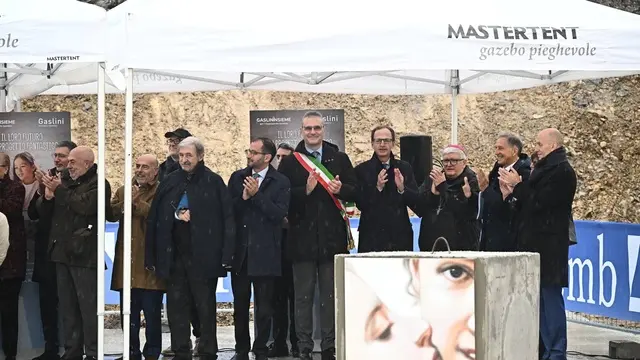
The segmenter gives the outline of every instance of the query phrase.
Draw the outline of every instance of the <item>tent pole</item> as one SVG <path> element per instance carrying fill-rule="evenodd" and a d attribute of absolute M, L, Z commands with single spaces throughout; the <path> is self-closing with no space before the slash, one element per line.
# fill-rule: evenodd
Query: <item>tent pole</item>
<path fill-rule="evenodd" d="M 7 108 L 6 107 L 6 89 L 7 77 L 7 73 L 3 71 L 4 72 L 0 72 L 0 112 L 5 112 Z M 7 63 L 2 63 L 4 64 L 0 64 L 2 68 L 7 68 Z"/>
<path fill-rule="evenodd" d="M 98 215 L 97 224 L 98 241 L 97 260 L 97 305 L 98 327 L 98 348 L 97 350 L 98 360 L 104 360 L 104 326 L 105 304 L 104 281 L 105 283 L 105 243 L 106 211 L 105 164 L 105 155 L 106 151 L 105 144 L 105 134 L 106 130 L 105 121 L 105 72 L 104 63 L 98 63 L 98 87 L 97 92 L 98 124 L 98 207 L 97 211 Z"/>
<path fill-rule="evenodd" d="M 123 238 L 123 299 L 122 303 L 123 311 L 123 360 L 129 360 L 130 333 L 131 331 L 130 323 L 131 317 L 131 230 L 132 210 L 132 150 L 133 122 L 133 69 L 127 67 L 125 76 L 127 81 L 125 102 L 126 106 L 125 115 L 125 160 L 124 183 L 124 220 Z M 140 314 L 132 314 L 135 316 L 140 316 Z M 140 334 L 134 334 L 136 337 Z"/>
<path fill-rule="evenodd" d="M 451 73 L 451 144 L 458 144 L 458 104 L 459 82 L 459 70 L 452 70 Z"/>

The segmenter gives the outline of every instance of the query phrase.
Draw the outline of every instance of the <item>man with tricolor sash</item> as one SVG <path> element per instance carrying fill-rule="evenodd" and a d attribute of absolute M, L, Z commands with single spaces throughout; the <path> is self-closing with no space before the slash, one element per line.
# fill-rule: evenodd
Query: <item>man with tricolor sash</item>
<path fill-rule="evenodd" d="M 323 141 L 324 125 L 322 114 L 311 110 L 303 116 L 301 132 L 303 139 L 297 146 L 293 155 L 283 158 L 278 170 L 288 177 L 291 183 L 291 197 L 288 217 L 289 225 L 287 254 L 293 266 L 296 318 L 296 329 L 301 360 L 310 360 L 314 344 L 312 337 L 313 327 L 313 301 L 317 282 L 321 307 L 320 317 L 322 360 L 335 360 L 334 280 L 334 268 L 333 259 L 335 255 L 347 253 L 353 246 L 348 217 L 357 195 L 357 182 L 353 166 L 347 154 L 341 151 L 333 144 Z"/>

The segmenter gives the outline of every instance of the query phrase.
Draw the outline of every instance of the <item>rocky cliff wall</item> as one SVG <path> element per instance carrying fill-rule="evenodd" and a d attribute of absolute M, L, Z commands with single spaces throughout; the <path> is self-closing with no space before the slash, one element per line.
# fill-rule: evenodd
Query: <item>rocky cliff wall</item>
<path fill-rule="evenodd" d="M 571 161 L 578 172 L 579 186 L 575 204 L 575 218 L 633 222 L 640 221 L 639 201 L 640 173 L 640 141 L 638 137 L 640 107 L 639 77 L 586 81 L 526 90 L 459 97 L 459 142 L 467 148 L 473 164 L 488 171 L 493 163 L 493 145 L 497 134 L 505 129 L 522 135 L 529 153 L 537 131 L 547 127 L 556 127 L 566 134 L 566 142 L 571 154 Z M 371 157 L 369 130 L 377 124 L 391 124 L 400 135 L 415 133 L 432 135 L 434 144 L 434 152 L 446 145 L 450 138 L 450 99 L 446 96 L 374 96 L 238 91 L 212 93 L 138 94 L 134 99 L 134 157 L 148 152 L 164 158 L 165 147 L 163 135 L 166 130 L 183 126 L 202 139 L 206 146 L 206 163 L 226 179 L 233 171 L 245 165 L 244 150 L 249 142 L 249 110 L 265 109 L 341 108 L 345 110 L 346 149 L 355 165 Z M 23 111 L 70 111 L 72 115 L 72 137 L 77 143 L 97 147 L 96 98 L 91 96 L 40 96 L 23 103 Z M 114 95 L 107 98 L 107 176 L 114 187 L 123 184 L 124 152 L 124 95 Z"/>

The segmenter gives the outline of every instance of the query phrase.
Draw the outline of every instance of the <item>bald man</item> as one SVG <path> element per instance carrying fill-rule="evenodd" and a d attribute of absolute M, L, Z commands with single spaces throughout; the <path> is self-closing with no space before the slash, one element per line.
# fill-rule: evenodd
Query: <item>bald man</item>
<path fill-rule="evenodd" d="M 65 351 L 61 359 L 70 360 L 81 360 L 85 354 L 87 360 L 94 360 L 97 356 L 97 317 L 95 311 L 97 307 L 97 288 L 96 277 L 97 265 L 98 177 L 94 154 L 91 148 L 84 146 L 79 146 L 70 151 L 66 170 L 57 175 L 42 174 L 42 182 L 45 187 L 45 193 L 39 206 L 40 212 L 48 215 L 52 219 L 49 243 L 49 249 L 51 260 L 56 266 L 59 303 L 62 320 Z M 106 181 L 106 196 L 111 197 L 110 185 Z M 110 206 L 107 210 L 107 219 L 111 211 Z"/>
<path fill-rule="evenodd" d="M 512 192 L 518 213 L 515 229 L 518 251 L 536 252 L 540 254 L 541 278 L 540 303 L 540 359 L 551 360 L 566 360 L 567 334 L 565 311 L 562 288 L 568 286 L 568 260 L 569 232 L 572 206 L 577 184 L 576 174 L 569 162 L 563 142 L 563 135 L 556 129 L 550 128 L 540 132 L 536 139 L 536 153 L 539 159 L 528 181 L 523 182 L 515 171 L 500 169 L 500 181 L 504 192 Z"/>
<path fill-rule="evenodd" d="M 150 154 L 146 154 L 137 158 L 135 166 L 135 178 L 133 179 L 132 198 L 131 247 L 131 309 L 130 358 L 134 360 L 141 360 L 142 356 L 147 360 L 157 360 L 161 353 L 162 331 L 161 319 L 162 299 L 165 289 L 165 283 L 152 272 L 146 270 L 144 265 L 145 247 L 145 240 L 147 217 L 151 204 L 155 196 L 158 185 L 159 162 L 155 156 Z M 117 238 L 113 273 L 112 274 L 111 290 L 120 292 L 120 309 L 122 309 L 123 272 L 122 265 L 123 249 L 124 193 L 125 189 L 122 185 L 116 192 L 111 204 L 113 214 L 120 223 Z M 140 349 L 140 312 L 144 313 L 146 323 L 145 334 L 146 342 L 142 353 Z"/>

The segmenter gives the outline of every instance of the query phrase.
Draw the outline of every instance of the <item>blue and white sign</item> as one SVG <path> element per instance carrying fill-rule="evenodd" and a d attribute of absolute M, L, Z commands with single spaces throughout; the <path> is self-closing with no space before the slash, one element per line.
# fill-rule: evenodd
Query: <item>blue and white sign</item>
<path fill-rule="evenodd" d="M 633 224 L 587 221 L 576 221 L 577 245 L 571 247 L 568 261 L 569 271 L 569 287 L 563 290 L 567 310 L 609 317 L 623 320 L 640 321 L 640 225 Z M 114 254 L 118 224 L 108 223 L 105 248 L 107 253 L 104 260 L 109 268 L 105 274 L 105 291 L 107 304 L 119 304 L 119 293 L 110 290 L 112 262 Z M 230 275 L 219 280 L 216 292 L 218 302 L 233 302 Z M 420 218 L 411 218 L 414 231 L 414 251 L 418 251 L 418 239 L 420 222 Z M 355 241 L 357 245 L 359 218 L 355 218 L 350 221 Z"/>
<path fill-rule="evenodd" d="M 640 321 L 640 225 L 606 222 L 576 221 L 576 231 L 578 239 L 578 244 L 570 248 L 569 261 L 569 287 L 563 290 L 567 310 L 609 317 L 623 320 Z"/>

